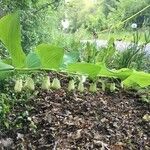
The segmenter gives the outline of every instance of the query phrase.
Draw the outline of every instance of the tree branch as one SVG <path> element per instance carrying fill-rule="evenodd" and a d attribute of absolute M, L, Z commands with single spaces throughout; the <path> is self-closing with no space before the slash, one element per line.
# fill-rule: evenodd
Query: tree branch
<path fill-rule="evenodd" d="M 37 13 L 44 9 L 48 8 L 50 5 L 54 10 L 53 5 L 54 7 L 54 4 L 56 9 L 58 7 L 61 0 L 53 0 L 52 2 L 48 3 L 42 5 L 38 10 L 34 11 L 34 13 Z M 58 5 L 55 5 L 56 4 Z"/>

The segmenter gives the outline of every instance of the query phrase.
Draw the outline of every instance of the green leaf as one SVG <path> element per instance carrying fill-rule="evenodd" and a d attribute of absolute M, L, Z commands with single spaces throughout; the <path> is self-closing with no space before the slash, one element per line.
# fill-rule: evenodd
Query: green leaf
<path fill-rule="evenodd" d="M 130 76 L 132 74 L 133 70 L 127 68 L 123 68 L 119 70 L 113 70 L 115 69 L 112 70 L 108 69 L 105 64 L 104 62 L 98 64 L 101 65 L 101 71 L 99 72 L 99 76 L 108 77 L 118 78 L 122 80 L 124 80 Z"/>
<path fill-rule="evenodd" d="M 5 78 L 10 75 L 10 74 L 14 69 L 14 67 L 10 65 L 6 64 L 1 61 L 0 62 L 0 80 L 4 79 Z"/>
<path fill-rule="evenodd" d="M 73 73 L 78 73 L 83 75 L 87 75 L 91 77 L 94 77 L 98 75 L 101 69 L 101 66 L 99 65 L 88 63 L 72 63 L 74 64 L 69 64 L 67 70 L 68 72 Z"/>
<path fill-rule="evenodd" d="M 113 71 L 109 70 L 106 66 L 104 62 L 100 62 L 102 63 L 98 63 L 101 67 L 101 69 L 98 75 L 98 76 L 107 77 L 115 77 Z"/>
<path fill-rule="evenodd" d="M 12 59 L 12 64 L 16 67 L 23 67 L 25 64 L 25 55 L 22 49 L 21 44 L 21 32 L 20 27 L 19 16 L 18 12 L 15 12 L 15 13 L 5 16 L 1 19 L 0 20 L 0 39 L 4 44 L 6 48 L 7 48 Z"/>
<path fill-rule="evenodd" d="M 125 86 L 129 86 L 129 87 L 134 85 L 137 84 L 141 87 L 146 87 L 150 85 L 150 74 L 144 72 L 140 72 L 134 71 L 128 78 L 123 81 L 123 84 L 127 85 Z"/>
<path fill-rule="evenodd" d="M 2 59 L 2 62 L 9 65 L 12 65 L 12 59 L 8 57 L 9 58 Z"/>
<path fill-rule="evenodd" d="M 31 52 L 27 55 L 26 62 L 28 68 L 40 68 L 41 67 L 41 63 L 39 58 L 36 53 L 32 52 Z"/>
<path fill-rule="evenodd" d="M 0 62 L 0 71 L 4 71 L 13 70 L 15 68 L 13 66 L 6 64 L 1 61 Z"/>
<path fill-rule="evenodd" d="M 52 69 L 59 69 L 60 65 L 61 66 L 63 59 L 64 54 L 64 50 L 61 48 L 54 45 L 42 44 L 38 46 L 36 50 L 36 54 L 37 54 L 41 62 L 43 68 Z"/>
<path fill-rule="evenodd" d="M 76 51 L 70 51 L 72 52 L 67 52 L 64 54 L 63 63 L 63 67 L 66 67 L 68 64 L 75 63 L 78 61 L 79 57 L 79 53 Z"/>
<path fill-rule="evenodd" d="M 123 68 L 119 70 L 113 70 L 113 75 L 118 78 L 122 80 L 124 80 L 130 76 L 133 72 L 133 70 L 127 68 Z"/>

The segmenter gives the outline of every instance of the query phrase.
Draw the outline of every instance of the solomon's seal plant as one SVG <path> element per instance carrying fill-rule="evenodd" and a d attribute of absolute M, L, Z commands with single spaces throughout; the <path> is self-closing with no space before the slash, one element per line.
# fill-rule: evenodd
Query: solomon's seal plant
<path fill-rule="evenodd" d="M 98 78 L 102 77 L 109 78 L 117 78 L 121 80 L 124 86 L 131 87 L 136 87 L 133 85 L 137 85 L 143 88 L 150 86 L 150 73 L 142 72 L 126 68 L 123 68 L 119 70 L 111 69 L 107 68 L 106 63 L 109 58 L 113 55 L 115 51 L 114 46 L 114 39 L 109 39 L 108 49 L 104 49 L 101 53 L 101 51 L 97 52 L 94 47 L 92 51 L 90 46 L 88 46 L 88 60 L 84 59 L 83 58 L 83 62 L 73 61 L 69 62 L 65 68 L 62 67 L 63 61 L 65 65 L 66 63 L 64 57 L 65 53 L 63 48 L 56 46 L 58 45 L 41 44 L 36 47 L 35 51 L 31 52 L 27 55 L 24 52 L 21 45 L 21 34 L 19 18 L 19 12 L 10 14 L 0 19 L 0 39 L 4 45 L 7 49 L 11 57 L 9 62 L 5 60 L 0 60 L 0 77 L 7 72 L 24 71 L 46 71 L 54 71 L 52 70 L 64 72 L 70 74 L 75 74 L 79 76 L 84 76 L 92 78 Z M 35 90 L 34 81 L 30 78 L 26 79 L 25 87 L 31 90 Z M 60 82 L 56 77 L 52 83 L 52 88 L 57 89 L 61 88 Z M 22 86 L 22 81 L 17 81 L 14 88 L 16 92 L 21 92 Z M 78 85 L 78 90 L 82 92 L 84 91 L 84 87 L 83 82 L 80 81 Z M 49 84 L 48 78 L 43 80 L 45 80 L 41 88 L 48 88 Z M 114 82 L 110 87 L 110 92 L 116 90 Z M 95 84 L 91 84 L 91 92 L 97 90 Z M 95 59 L 95 55 L 99 55 L 97 61 L 90 59 L 89 60 L 89 56 Z M 105 91 L 105 84 L 106 83 L 102 82 L 102 90 Z M 74 89 L 70 85 L 69 90 Z M 69 59 L 73 59 L 73 56 L 70 56 Z M 69 83 L 73 85 L 73 80 Z"/>

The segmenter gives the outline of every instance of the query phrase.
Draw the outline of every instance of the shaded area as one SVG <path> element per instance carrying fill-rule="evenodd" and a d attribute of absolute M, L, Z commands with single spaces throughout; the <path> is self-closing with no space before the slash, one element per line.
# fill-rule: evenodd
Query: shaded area
<path fill-rule="evenodd" d="M 77 92 L 67 92 L 65 89 L 53 91 L 48 91 L 48 92 L 38 89 L 39 92 L 34 93 L 25 103 L 17 103 L 14 108 L 12 112 L 9 116 L 9 119 L 13 122 L 14 126 L 12 129 L 4 131 L 0 133 L 0 147 L 6 146 L 9 149 L 33 149 L 74 150 L 80 149 L 84 150 L 88 149 L 93 150 L 106 149 L 117 150 L 136 149 L 147 150 L 150 148 L 149 137 L 150 123 L 145 121 L 142 119 L 145 114 L 149 114 L 149 105 L 140 102 L 137 96 L 132 93 L 123 92 L 109 93 L 98 92 L 94 94 L 86 92 L 82 94 Z M 26 114 L 23 118 L 18 117 L 23 113 Z"/>

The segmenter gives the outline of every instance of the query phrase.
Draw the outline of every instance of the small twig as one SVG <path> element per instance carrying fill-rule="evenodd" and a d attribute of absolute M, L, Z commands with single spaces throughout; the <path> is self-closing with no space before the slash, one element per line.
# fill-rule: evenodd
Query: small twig
<path fill-rule="evenodd" d="M 108 144 L 104 143 L 105 142 L 100 141 L 102 146 L 101 149 L 102 150 L 106 150 L 104 149 L 111 150 L 108 148 Z"/>
<path fill-rule="evenodd" d="M 56 140 L 54 146 L 52 150 L 56 150 L 58 142 Z"/>

